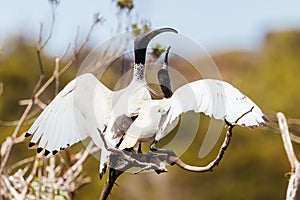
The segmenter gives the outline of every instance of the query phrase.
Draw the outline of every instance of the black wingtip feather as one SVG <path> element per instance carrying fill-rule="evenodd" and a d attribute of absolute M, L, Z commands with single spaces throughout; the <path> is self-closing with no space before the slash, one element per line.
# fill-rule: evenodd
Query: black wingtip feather
<path fill-rule="evenodd" d="M 47 156 L 50 152 L 51 151 L 45 150 L 45 154 L 43 155 Z"/>
<path fill-rule="evenodd" d="M 255 128 L 253 127 L 255 126 L 252 125 L 248 126 L 248 127 L 253 130 Z"/>
<path fill-rule="evenodd" d="M 30 137 L 32 135 L 30 133 L 26 132 L 25 137 Z"/>
<path fill-rule="evenodd" d="M 52 152 L 53 156 L 54 155 L 58 153 L 58 152 L 59 151 L 55 150 L 53 151 Z"/>
<path fill-rule="evenodd" d="M 41 147 L 37 148 L 37 153 L 40 153 L 43 149 L 44 148 Z"/>
<path fill-rule="evenodd" d="M 60 150 L 64 150 L 65 148 L 64 147 L 60 147 Z"/>
<path fill-rule="evenodd" d="M 260 126 L 266 127 L 268 126 L 264 123 L 259 123 Z"/>
<path fill-rule="evenodd" d="M 268 118 L 264 115 L 263 117 L 262 115 L 262 118 L 264 121 L 269 123 L 270 122 Z"/>
<path fill-rule="evenodd" d="M 30 148 L 34 146 L 36 144 L 32 142 L 30 142 L 28 146 Z"/>

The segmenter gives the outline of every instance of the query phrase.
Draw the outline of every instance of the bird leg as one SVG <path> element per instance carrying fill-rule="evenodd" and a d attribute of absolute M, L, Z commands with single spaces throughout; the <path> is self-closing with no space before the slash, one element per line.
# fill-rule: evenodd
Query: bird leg
<path fill-rule="evenodd" d="M 150 146 L 150 150 L 153 152 L 158 151 L 158 147 L 157 149 L 156 145 L 158 141 L 156 140 L 154 140 Z"/>
<path fill-rule="evenodd" d="M 120 139 L 116 146 L 114 147 L 118 149 L 122 142 L 124 138 L 120 138 Z"/>
<path fill-rule="evenodd" d="M 138 154 L 142 154 L 142 147 L 140 142 L 138 145 L 138 151 L 137 149 Z"/>

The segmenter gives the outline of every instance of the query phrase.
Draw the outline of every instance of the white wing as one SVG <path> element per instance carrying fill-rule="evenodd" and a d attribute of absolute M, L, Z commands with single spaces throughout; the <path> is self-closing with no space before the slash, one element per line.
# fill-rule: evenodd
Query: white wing
<path fill-rule="evenodd" d="M 169 100 L 168 105 L 170 108 L 169 114 L 162 128 L 163 129 L 174 120 L 181 114 L 188 111 L 202 112 L 207 115 L 216 119 L 226 120 L 231 123 L 235 123 L 242 126 L 253 127 L 258 126 L 264 124 L 267 119 L 264 115 L 259 107 L 251 100 L 237 89 L 228 83 L 219 80 L 205 79 L 203 80 L 196 81 L 185 85 L 176 90 L 171 99 Z M 236 122 L 237 118 L 239 120 Z"/>
<path fill-rule="evenodd" d="M 98 128 L 103 131 L 108 121 L 111 108 L 111 100 L 112 92 L 97 80 L 95 76 L 89 73 L 87 73 L 77 77 L 68 84 L 65 87 L 53 100 L 40 115 L 28 131 L 27 136 L 34 134 L 32 139 L 30 145 L 35 145 L 39 140 L 39 150 L 46 149 L 48 153 L 53 152 L 54 153 L 90 136 L 96 144 L 97 146 L 102 147 L 102 141 L 99 136 L 97 129 Z"/>

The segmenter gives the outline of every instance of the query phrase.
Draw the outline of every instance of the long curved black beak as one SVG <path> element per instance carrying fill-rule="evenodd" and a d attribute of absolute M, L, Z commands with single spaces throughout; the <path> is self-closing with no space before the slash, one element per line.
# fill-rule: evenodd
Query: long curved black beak
<path fill-rule="evenodd" d="M 161 28 L 149 32 L 149 33 L 144 34 L 137 37 L 134 42 L 135 58 L 135 63 L 138 64 L 145 64 L 146 54 L 146 50 L 149 43 L 154 37 L 160 34 L 166 32 L 170 32 L 177 33 L 179 32 L 172 28 Z"/>
<path fill-rule="evenodd" d="M 169 46 L 166 52 L 163 66 L 158 72 L 158 78 L 161 89 L 164 95 L 164 98 L 170 98 L 173 94 L 170 82 L 169 72 L 168 67 L 168 58 L 169 52 L 171 47 Z"/>

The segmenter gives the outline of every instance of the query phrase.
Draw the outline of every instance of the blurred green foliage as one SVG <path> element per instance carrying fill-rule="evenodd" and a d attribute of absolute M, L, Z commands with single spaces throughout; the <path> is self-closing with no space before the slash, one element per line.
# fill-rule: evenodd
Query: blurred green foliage
<path fill-rule="evenodd" d="M 300 31 L 286 31 L 288 32 L 271 33 L 267 35 L 265 44 L 260 53 L 258 67 L 254 70 L 255 75 L 251 78 L 249 75 L 247 81 L 255 80 L 255 82 L 260 88 L 259 90 L 255 89 L 254 85 L 250 88 L 252 93 L 257 97 L 257 100 L 264 104 L 266 108 L 271 111 L 284 111 L 289 116 L 295 118 L 299 118 L 300 113 L 300 109 L 297 109 L 297 105 L 300 101 L 300 97 L 299 93 L 300 89 L 299 79 L 300 55 Z M 270 102 L 270 96 L 272 100 Z"/>
<path fill-rule="evenodd" d="M 284 151 L 279 133 L 265 128 L 261 128 L 257 130 L 251 130 L 244 128 L 235 128 L 233 135 L 232 142 L 219 166 L 211 173 L 198 174 L 184 171 L 174 166 L 168 168 L 169 172 L 165 174 L 146 173 L 137 175 L 123 174 L 117 182 L 119 186 L 113 188 L 111 199 L 217 199 L 284 199 L 288 179 L 284 175 L 290 168 Z M 300 98 L 299 66 L 300 62 L 300 31 L 287 31 L 285 32 L 276 32 L 268 34 L 260 48 L 253 52 L 233 51 L 213 56 L 225 80 L 231 83 L 237 87 L 257 103 L 267 115 L 271 115 L 278 111 L 284 112 L 287 117 L 299 118 L 300 112 L 298 105 Z M 19 38 L 12 38 L 10 46 L 14 47 L 9 54 L 1 56 L 0 69 L 0 80 L 4 85 L 3 93 L 0 97 L 0 120 L 17 120 L 24 108 L 18 105 L 18 100 L 30 98 L 31 93 L 38 79 L 38 66 L 34 48 L 24 42 Z M 209 118 L 201 116 L 201 124 L 196 138 L 186 153 L 182 156 L 183 160 L 191 164 L 204 165 L 214 158 L 222 141 L 224 134 L 220 137 L 218 143 L 211 153 L 203 159 L 198 159 L 198 153 L 206 131 Z M 91 156 L 86 164 L 86 172 L 94 181 L 77 192 L 76 199 L 94 199 L 99 196 L 104 182 L 99 180 L 98 171 L 98 161 Z M 26 154 L 35 152 L 27 149 L 27 143 L 14 147 L 11 162 L 18 160 Z M 51 74 L 54 68 L 54 59 L 44 55 L 47 77 Z M 11 128 L 0 127 L 0 141 L 3 142 L 6 136 L 10 134 Z M 74 76 L 75 69 L 62 77 L 62 86 Z M 45 102 L 49 102 L 54 93 L 49 91 L 44 98 Z M 75 151 L 83 147 L 80 143 L 71 149 Z"/>
<path fill-rule="evenodd" d="M 0 100 L 0 116 L 1 120 L 14 120 L 18 118 L 18 114 L 22 111 L 22 107 L 18 106 L 18 100 L 23 99 L 30 98 L 31 96 L 33 86 L 35 85 L 38 79 L 38 70 L 37 65 L 37 61 L 35 58 L 34 49 L 30 48 L 26 45 L 21 37 L 15 37 L 10 40 L 15 42 L 10 46 L 12 52 L 8 55 L 2 58 L 0 65 L 0 79 L 4 86 L 3 91 L 3 95 Z"/>
<path fill-rule="evenodd" d="M 151 26 L 150 22 L 146 20 L 142 20 L 141 23 L 142 24 L 133 23 L 131 26 L 133 32 L 135 36 L 149 32 L 152 29 L 150 28 Z"/>
<path fill-rule="evenodd" d="M 120 10 L 128 9 L 129 13 L 134 7 L 134 5 L 133 0 L 118 0 L 117 2 L 117 6 L 118 6 Z"/>
<path fill-rule="evenodd" d="M 158 58 L 165 52 L 166 52 L 166 47 L 164 47 L 160 44 L 156 44 L 153 48 L 151 54 L 153 57 L 157 59 Z"/>

